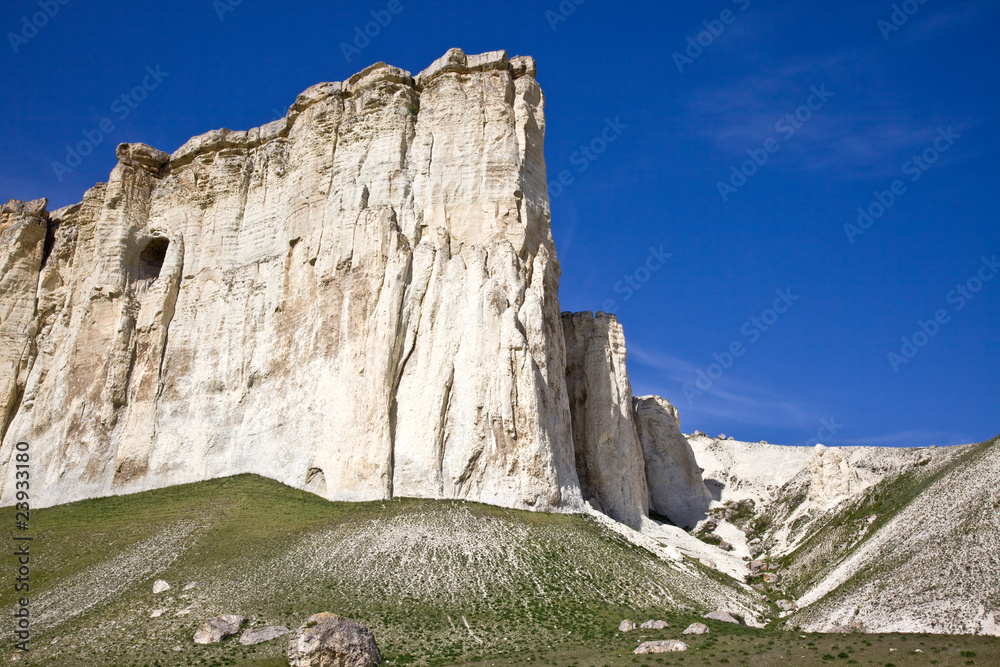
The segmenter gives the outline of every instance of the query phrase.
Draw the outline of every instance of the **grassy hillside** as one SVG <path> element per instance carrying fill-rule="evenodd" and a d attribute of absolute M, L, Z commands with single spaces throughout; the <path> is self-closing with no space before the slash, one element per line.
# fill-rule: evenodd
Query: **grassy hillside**
<path fill-rule="evenodd" d="M 790 617 L 785 623 L 814 630 L 847 625 L 874 631 L 927 631 L 953 633 L 997 633 L 1000 629 L 1000 537 L 1000 496 L 995 480 L 1000 473 L 1000 438 L 975 445 L 934 450 L 915 450 L 906 454 L 911 460 L 874 485 L 832 507 L 807 510 L 808 475 L 801 475 L 785 486 L 765 512 L 755 520 L 771 534 L 783 530 L 790 534 L 796 547 L 774 559 L 781 564 L 783 594 L 809 606 Z"/>
<path fill-rule="evenodd" d="M 32 653 L 27 663 L 68 665 L 225 664 L 281 656 L 286 644 L 281 640 L 249 649 L 230 641 L 217 647 L 196 647 L 191 640 L 200 619 L 223 612 L 247 615 L 252 626 L 283 624 L 294 628 L 312 613 L 329 609 L 372 627 L 390 665 L 420 663 L 444 665 L 479 657 L 583 646 L 596 650 L 613 639 L 620 619 L 665 618 L 681 624 L 732 599 L 755 605 L 755 600 L 720 577 L 707 577 L 699 563 L 664 561 L 585 517 L 515 511 L 471 503 L 413 500 L 337 504 L 256 476 L 242 476 L 125 496 L 85 501 L 32 512 Z M 14 602 L 11 586 L 0 587 L 0 608 L 9 615 Z M 154 597 L 151 584 L 162 577 L 174 588 Z M 198 582 L 196 589 L 181 592 L 186 582 Z"/>
<path fill-rule="evenodd" d="M 712 635 L 683 638 L 692 645 L 686 654 L 634 656 L 631 652 L 642 639 L 682 638 L 680 631 L 710 608 L 760 604 L 723 576 L 688 561 L 663 560 L 587 517 L 523 512 L 470 503 L 412 500 L 350 504 L 334 503 L 256 476 L 243 476 L 125 496 L 86 501 L 32 512 L 32 651 L 17 664 L 31 665 L 140 667 L 178 665 L 284 667 L 285 639 L 247 648 L 231 638 L 216 646 L 196 646 L 191 639 L 201 619 L 223 612 L 249 616 L 251 628 L 278 623 L 294 628 L 315 611 L 331 610 L 357 620 L 374 630 L 387 665 L 553 665 L 561 667 L 601 667 L 615 665 L 771 665 L 793 660 L 801 667 L 835 664 L 888 665 L 984 665 L 1000 663 L 1000 642 L 994 638 L 917 635 L 819 635 L 759 629 L 708 621 Z M 621 619 L 667 619 L 670 629 L 622 634 L 616 630 Z M 14 602 L 10 585 L 0 587 L 0 612 L 9 618 Z M 154 596 L 151 583 L 162 577 L 173 589 Z M 12 642 L 9 633 L 0 653 L 0 662 L 10 661 Z M 181 591 L 186 582 L 198 582 L 197 588 Z"/>

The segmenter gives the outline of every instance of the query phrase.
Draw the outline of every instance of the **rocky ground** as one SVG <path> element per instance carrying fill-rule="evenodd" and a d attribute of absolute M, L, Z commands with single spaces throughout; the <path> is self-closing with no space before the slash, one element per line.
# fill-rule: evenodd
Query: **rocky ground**
<path fill-rule="evenodd" d="M 976 445 L 941 448 L 796 448 L 712 438 L 700 434 L 688 437 L 716 500 L 693 534 L 717 548 L 719 561 L 743 561 L 746 578 L 775 601 L 787 600 L 778 613 L 785 625 L 816 631 L 834 631 L 845 628 L 874 632 L 907 632 L 1000 634 L 1000 555 L 1000 496 L 993 481 L 1000 473 L 1000 442 L 996 439 Z"/>
<path fill-rule="evenodd" d="M 398 500 L 368 503 L 334 503 L 256 476 L 242 476 L 132 495 L 79 502 L 33 512 L 33 615 L 31 652 L 20 664 L 63 665 L 232 664 L 236 661 L 281 658 L 288 638 L 243 647 L 233 638 L 215 645 L 195 645 L 192 637 L 203 619 L 223 613 L 247 617 L 246 629 L 273 626 L 297 627 L 314 612 L 333 611 L 371 627 L 389 664 L 426 663 L 449 664 L 478 657 L 525 654 L 571 647 L 597 648 L 613 640 L 622 617 L 663 618 L 677 628 L 722 605 L 752 619 L 766 612 L 766 606 L 754 590 L 677 553 L 653 553 L 589 516 L 533 513 L 457 501 Z M 12 614 L 13 592 L 5 589 L 0 597 L 1 613 Z M 167 581 L 171 589 L 153 593 L 157 580 Z M 9 644 L 0 659 L 10 660 Z"/>
<path fill-rule="evenodd" d="M 314 612 L 333 611 L 372 628 L 388 665 L 547 664 L 564 666 L 683 663 L 769 665 L 793 659 L 802 664 L 998 664 L 1000 645 L 997 635 L 999 495 L 992 482 L 1000 472 L 1000 445 L 997 440 L 970 446 L 920 450 L 798 449 L 691 436 L 692 450 L 705 463 L 705 479 L 719 482 L 713 502 L 692 531 L 648 518 L 635 530 L 593 509 L 578 515 L 534 513 L 466 502 L 401 499 L 363 503 L 338 503 L 255 476 L 247 475 L 47 508 L 32 513 L 32 649 L 20 665 L 284 665 L 286 635 L 250 647 L 239 643 L 237 634 L 217 644 L 195 645 L 194 634 L 204 619 L 226 613 L 248 618 L 242 629 L 297 628 Z M 691 647 L 684 654 L 631 654 L 641 642 L 682 639 Z M 665 621 L 666 628 L 619 631 L 622 619 Z M 740 618 L 738 626 L 704 616 L 720 608 Z M 13 591 L 0 592 L 0 614 L 13 613 Z M 708 635 L 681 635 L 694 621 L 708 624 Z M 759 467 L 744 465 L 743 447 L 753 450 Z M 0 660 L 12 659 L 8 644 Z"/>

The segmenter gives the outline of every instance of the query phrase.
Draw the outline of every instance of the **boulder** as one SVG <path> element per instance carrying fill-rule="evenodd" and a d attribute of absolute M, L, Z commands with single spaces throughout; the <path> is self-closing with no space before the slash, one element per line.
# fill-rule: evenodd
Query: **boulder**
<path fill-rule="evenodd" d="M 253 628 L 245 630 L 242 634 L 239 640 L 240 644 L 245 645 L 254 645 L 272 640 L 289 633 L 289 629 L 284 626 L 269 626 L 262 628 Z"/>
<path fill-rule="evenodd" d="M 779 583 L 781 579 L 779 574 L 768 572 L 763 575 L 763 581 L 768 584 L 775 584 Z"/>
<path fill-rule="evenodd" d="M 708 626 L 702 623 L 697 622 L 691 624 L 684 630 L 682 634 L 707 634 L 711 632 Z"/>
<path fill-rule="evenodd" d="M 782 611 L 794 611 L 798 608 L 795 602 L 785 599 L 781 599 L 775 603 L 778 608 Z"/>
<path fill-rule="evenodd" d="M 669 624 L 664 621 L 660 620 L 647 620 L 646 622 L 642 623 L 640 627 L 643 629 L 656 629 L 656 630 L 668 628 Z"/>
<path fill-rule="evenodd" d="M 234 615 L 225 614 L 204 620 L 194 635 L 194 643 L 199 644 L 214 644 L 235 633 L 239 630 L 241 626 L 248 621 L 245 617 Z"/>
<path fill-rule="evenodd" d="M 382 660 L 374 635 L 369 629 L 355 622 L 332 613 L 322 612 L 312 616 L 290 636 L 287 655 L 290 667 L 373 667 L 380 664 Z"/>
<path fill-rule="evenodd" d="M 756 574 L 767 570 L 768 565 L 766 561 L 758 559 L 750 562 L 749 566 L 751 573 Z"/>
<path fill-rule="evenodd" d="M 166 591 L 171 589 L 169 583 L 163 580 L 156 580 L 153 585 L 153 593 L 158 594 Z"/>
<path fill-rule="evenodd" d="M 182 590 L 187 591 L 197 587 L 198 583 L 196 582 L 190 582 L 186 584 L 185 585 Z"/>
<path fill-rule="evenodd" d="M 678 640 L 658 640 L 644 642 L 632 652 L 635 654 L 641 654 L 662 653 L 686 651 L 689 647 L 686 643 Z"/>
<path fill-rule="evenodd" d="M 618 628 L 620 632 L 629 632 L 636 629 L 636 626 L 634 622 L 628 619 L 624 619 L 620 624 Z"/>
<path fill-rule="evenodd" d="M 718 544 L 719 548 L 723 550 L 728 552 L 733 550 L 733 546 L 728 542 L 724 540 L 723 540 Z"/>
<path fill-rule="evenodd" d="M 733 616 L 730 612 L 723 610 L 718 610 L 705 615 L 704 617 L 708 619 L 724 622 L 735 624 L 740 624 L 740 621 Z"/>

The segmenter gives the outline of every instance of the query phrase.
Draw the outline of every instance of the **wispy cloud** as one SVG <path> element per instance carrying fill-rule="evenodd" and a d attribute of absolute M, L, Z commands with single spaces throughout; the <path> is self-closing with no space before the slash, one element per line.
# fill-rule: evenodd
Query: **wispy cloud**
<path fill-rule="evenodd" d="M 777 138 L 782 147 L 774 162 L 776 168 L 813 171 L 835 171 L 838 178 L 871 179 L 895 175 L 910 150 L 922 150 L 939 126 L 953 125 L 961 132 L 969 124 L 984 122 L 983 118 L 958 119 L 946 116 L 917 118 L 907 112 L 907 102 L 895 96 L 885 68 L 886 48 L 872 20 L 873 40 L 843 47 L 839 52 L 789 57 L 786 52 L 769 53 L 770 44 L 783 41 L 780 36 L 798 28 L 801 14 L 787 13 L 766 23 L 746 21 L 744 28 L 760 34 L 751 42 L 762 45 L 749 53 L 741 53 L 742 60 L 756 63 L 746 74 L 721 83 L 708 80 L 693 91 L 685 91 L 684 112 L 672 119 L 681 136 L 702 138 L 719 151 L 722 169 L 728 166 L 727 160 L 746 159 L 745 150 L 759 148 L 767 138 Z M 898 35 L 914 46 L 914 58 L 926 48 L 915 43 L 951 37 L 997 8 L 995 2 L 966 2 L 934 12 L 926 6 Z M 835 96 L 792 137 L 784 141 L 774 125 L 806 102 L 812 85 L 825 85 Z M 957 153 L 948 159 L 963 159 Z"/>
<path fill-rule="evenodd" d="M 947 37 L 964 30 L 971 24 L 978 23 L 988 12 L 997 10 L 997 3 L 992 0 L 980 0 L 957 3 L 950 3 L 936 9 L 925 5 L 924 10 L 913 17 L 911 24 L 905 27 L 905 34 L 899 35 L 911 43 L 915 43 Z"/>
<path fill-rule="evenodd" d="M 775 163 L 789 169 L 825 170 L 834 168 L 851 177 L 869 178 L 896 172 L 901 155 L 932 140 L 937 127 L 954 119 L 940 118 L 925 120 L 915 119 L 902 112 L 898 101 L 876 95 L 857 96 L 856 84 L 847 84 L 849 68 L 853 68 L 852 57 L 842 54 L 813 60 L 801 59 L 767 75 L 751 74 L 734 83 L 700 89 L 688 102 L 682 123 L 686 134 L 704 137 L 727 159 L 745 159 L 745 150 L 759 148 L 769 138 L 775 138 L 782 146 Z M 811 94 L 811 86 L 823 85 L 834 96 L 789 138 L 777 130 L 777 123 L 806 103 Z"/>
<path fill-rule="evenodd" d="M 650 394 L 669 394 L 668 388 L 676 394 L 664 396 L 678 408 L 686 432 L 699 428 L 699 423 L 717 420 L 754 427 L 759 431 L 769 428 L 792 429 L 801 432 L 802 437 L 779 444 L 794 445 L 814 444 L 817 439 L 817 431 L 829 416 L 815 406 L 806 405 L 742 379 L 726 375 L 714 382 L 711 388 L 689 403 L 683 395 L 682 386 L 693 382 L 700 367 L 696 364 L 665 353 L 640 347 L 632 343 L 629 347 L 630 366 L 643 366 L 656 370 L 663 381 L 654 387 L 633 386 L 635 395 Z M 977 442 L 977 439 L 961 433 L 909 429 L 876 435 L 855 437 L 842 437 L 836 434 L 822 437 L 822 442 L 829 446 L 919 447 L 932 445 L 949 446 Z"/>
<path fill-rule="evenodd" d="M 709 389 L 689 402 L 684 395 L 682 386 L 693 384 L 701 367 L 693 363 L 661 352 L 643 349 L 632 343 L 629 348 L 629 357 L 631 362 L 655 369 L 665 381 L 656 388 L 651 388 L 649 393 L 664 393 L 665 388 L 671 388 L 675 395 L 666 397 L 682 412 L 682 418 L 696 422 L 702 419 L 722 418 L 743 424 L 761 426 L 780 424 L 787 426 L 808 428 L 815 422 L 814 411 L 804 409 L 794 402 L 767 389 L 728 374 L 714 381 Z M 636 395 L 645 392 L 646 387 L 634 387 Z"/>

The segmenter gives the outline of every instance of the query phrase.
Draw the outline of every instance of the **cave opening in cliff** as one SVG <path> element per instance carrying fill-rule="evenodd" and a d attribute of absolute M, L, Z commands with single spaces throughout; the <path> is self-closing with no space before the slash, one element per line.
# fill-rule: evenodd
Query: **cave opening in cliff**
<path fill-rule="evenodd" d="M 159 275 L 164 263 L 169 242 L 168 239 L 160 237 L 153 237 L 139 255 L 139 259 L 138 280 L 155 280 Z"/>

